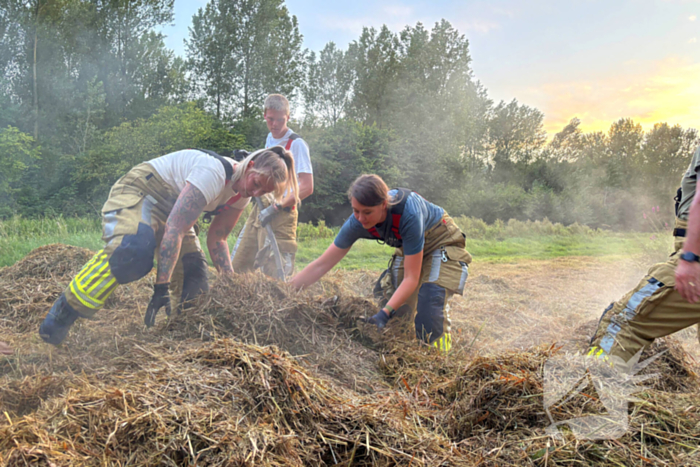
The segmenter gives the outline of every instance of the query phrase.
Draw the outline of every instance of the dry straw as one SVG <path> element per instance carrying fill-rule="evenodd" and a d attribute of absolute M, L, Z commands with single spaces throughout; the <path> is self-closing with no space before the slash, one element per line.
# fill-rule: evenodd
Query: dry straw
<path fill-rule="evenodd" d="M 202 466 L 359 465 L 466 465 L 697 465 L 700 458 L 700 400 L 693 363 L 671 339 L 660 343 L 647 353 L 669 350 L 646 371 L 664 374 L 630 406 L 630 430 L 622 439 L 601 441 L 553 440 L 544 434 L 549 421 L 543 409 L 542 366 L 551 355 L 564 351 L 551 345 L 492 356 L 473 355 L 468 349 L 473 336 L 456 336 L 455 350 L 448 358 L 415 343 L 409 320 L 394 322 L 383 336 L 356 319 L 375 311 L 373 303 L 357 295 L 358 290 L 366 291 L 374 275 L 336 273 L 311 292 L 298 293 L 258 274 L 213 281 L 211 293 L 201 298 L 194 308 L 146 330 L 142 323 L 144 308 L 149 298 L 151 277 L 119 289 L 95 321 L 81 321 L 61 348 L 52 348 L 40 342 L 35 331 L 50 305 L 91 253 L 78 248 L 55 245 L 41 248 L 13 266 L 0 270 L 0 340 L 11 341 L 18 353 L 0 361 L 0 462 L 4 465 L 198 465 Z M 591 386 L 552 411 L 558 421 L 598 412 L 601 407 Z"/>

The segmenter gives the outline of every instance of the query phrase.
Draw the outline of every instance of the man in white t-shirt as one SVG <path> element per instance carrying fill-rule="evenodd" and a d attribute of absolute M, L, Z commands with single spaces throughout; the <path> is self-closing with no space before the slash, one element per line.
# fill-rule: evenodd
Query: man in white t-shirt
<path fill-rule="evenodd" d="M 207 263 L 193 226 L 203 211 L 213 218 L 207 237 L 207 246 L 214 266 L 221 274 L 232 274 L 227 238 L 251 197 L 274 193 L 278 199 L 297 183 L 287 174 L 294 173 L 294 161 L 290 154 L 280 147 L 255 152 L 239 163 L 207 150 L 181 150 L 137 165 L 114 184 L 102 209 L 103 239 L 106 245 L 79 272 L 51 308 L 39 330 L 40 335 L 46 342 L 57 345 L 63 341 L 74 322 L 80 317 L 89 318 L 102 308 L 117 286 L 135 281 L 147 275 L 158 260 L 153 295 L 145 314 L 145 325 L 152 326 L 159 310 L 163 308 L 170 314 L 170 291 L 178 292 L 179 307 L 185 307 L 199 294 L 208 290 Z"/>
<path fill-rule="evenodd" d="M 232 255 L 233 268 L 238 273 L 249 272 L 258 268 L 270 276 L 275 276 L 276 272 L 274 258 L 265 227 L 269 223 L 272 227 L 281 253 L 286 276 L 290 275 L 294 268 L 294 262 L 297 249 L 296 236 L 298 213 L 294 193 L 288 191 L 281 202 L 275 203 L 269 196 L 261 198 L 265 207 L 261 212 L 255 205 L 239 236 Z M 313 193 L 314 184 L 312 167 L 307 143 L 287 127 L 290 114 L 289 102 L 283 95 L 273 94 L 267 97 L 264 104 L 264 118 L 270 131 L 266 140 L 266 148 L 281 146 L 293 154 L 299 187 L 298 198 L 302 200 Z"/>

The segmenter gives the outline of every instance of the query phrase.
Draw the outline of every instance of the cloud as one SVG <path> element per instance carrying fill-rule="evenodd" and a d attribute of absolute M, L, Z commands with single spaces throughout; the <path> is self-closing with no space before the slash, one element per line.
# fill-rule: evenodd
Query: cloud
<path fill-rule="evenodd" d="M 532 103 L 545 113 L 545 128 L 550 134 L 560 131 L 574 116 L 582 120 L 581 128 L 585 131 L 607 131 L 613 121 L 628 117 L 648 129 L 655 123 L 664 122 L 700 129 L 700 83 L 697 79 L 700 74 L 700 63 L 676 57 L 669 57 L 663 60 L 629 64 L 621 71 L 616 69 L 613 75 L 598 76 L 588 80 L 561 82 L 551 82 L 542 86 L 533 86 L 519 93 L 519 100 Z"/>
<path fill-rule="evenodd" d="M 412 26 L 421 21 L 427 27 L 440 19 L 430 14 L 418 13 L 414 7 L 398 3 L 393 3 L 388 5 L 377 6 L 373 11 L 365 11 L 362 16 L 326 15 L 319 16 L 319 22 L 322 27 L 327 30 L 344 31 L 358 36 L 361 32 L 363 27 L 373 27 L 378 28 L 385 24 L 393 31 L 401 31 L 408 25 Z M 462 33 L 469 32 L 483 34 L 500 28 L 500 24 L 494 21 L 478 18 L 474 18 L 467 20 L 451 20 L 452 25 Z M 502 10 L 497 13 L 503 15 L 512 15 L 511 11 Z"/>
<path fill-rule="evenodd" d="M 697 17 L 695 16 L 697 15 L 693 15 L 689 17 L 690 22 L 691 21 L 695 21 Z"/>
<path fill-rule="evenodd" d="M 414 9 L 410 6 L 396 4 L 394 5 L 389 5 L 382 8 L 385 13 L 392 16 L 410 17 L 413 13 Z"/>
<path fill-rule="evenodd" d="M 687 42 L 691 44 L 692 44 L 697 42 L 697 38 L 694 37 L 692 38 Z"/>
<path fill-rule="evenodd" d="M 500 26 L 498 23 L 486 20 L 477 19 L 472 21 L 464 22 L 459 22 L 454 25 L 461 31 L 467 31 L 476 32 L 484 34 L 488 33 L 492 30 L 500 28 Z"/>
<path fill-rule="evenodd" d="M 511 18 L 515 17 L 515 12 L 511 9 L 507 9 L 499 7 L 494 7 L 496 8 L 492 8 L 492 12 L 497 15 L 505 16 L 509 18 Z"/>
<path fill-rule="evenodd" d="M 351 17 L 343 17 L 335 15 L 324 15 L 320 17 L 320 23 L 325 29 L 332 30 L 339 30 L 359 35 L 361 32 L 363 27 L 375 25 L 371 18 L 365 17 L 349 18 Z"/>
<path fill-rule="evenodd" d="M 320 16 L 320 23 L 326 30 L 338 30 L 347 32 L 358 35 L 361 33 L 363 27 L 373 27 L 378 28 L 386 24 L 391 30 L 398 31 L 402 30 L 407 25 L 413 25 L 421 19 L 415 16 L 414 7 L 397 3 L 393 4 L 377 7 L 376 11 L 366 12 L 366 15 L 355 17 L 350 16 L 330 15 Z"/>

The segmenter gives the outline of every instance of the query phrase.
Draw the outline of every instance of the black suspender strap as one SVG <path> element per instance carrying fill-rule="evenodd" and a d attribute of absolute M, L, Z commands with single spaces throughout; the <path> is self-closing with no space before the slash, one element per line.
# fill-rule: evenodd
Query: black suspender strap
<path fill-rule="evenodd" d="M 196 148 L 196 150 L 203 152 L 219 160 L 223 166 L 225 170 L 226 176 L 226 181 L 230 180 L 233 174 L 233 168 L 229 161 L 227 161 L 224 157 L 213 151 L 204 149 Z"/>

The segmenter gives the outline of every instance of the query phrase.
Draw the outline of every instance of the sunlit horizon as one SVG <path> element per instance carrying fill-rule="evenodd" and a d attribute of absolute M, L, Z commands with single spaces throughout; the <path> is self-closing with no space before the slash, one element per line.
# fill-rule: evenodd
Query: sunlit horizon
<path fill-rule="evenodd" d="M 451 0 L 401 0 L 383 1 L 357 0 L 351 4 L 313 0 L 285 0 L 290 13 L 297 16 L 305 47 L 318 53 L 327 42 L 333 41 L 341 48 L 358 39 L 363 27 L 379 28 L 386 24 L 394 33 L 420 22 L 428 28 L 444 18 L 469 40 L 474 75 L 495 102 L 516 100 L 520 103 L 540 110 L 544 115 L 544 127 L 550 137 L 557 133 L 574 117 L 580 118 L 583 132 L 606 131 L 620 118 L 630 118 L 647 130 L 657 123 L 700 129 L 700 0 L 638 0 L 567 2 L 551 0 L 476 0 L 470 3 Z M 166 42 L 178 55 L 184 55 L 183 40 L 187 38 L 192 15 L 208 2 L 176 0 L 174 26 L 165 28 Z"/>

